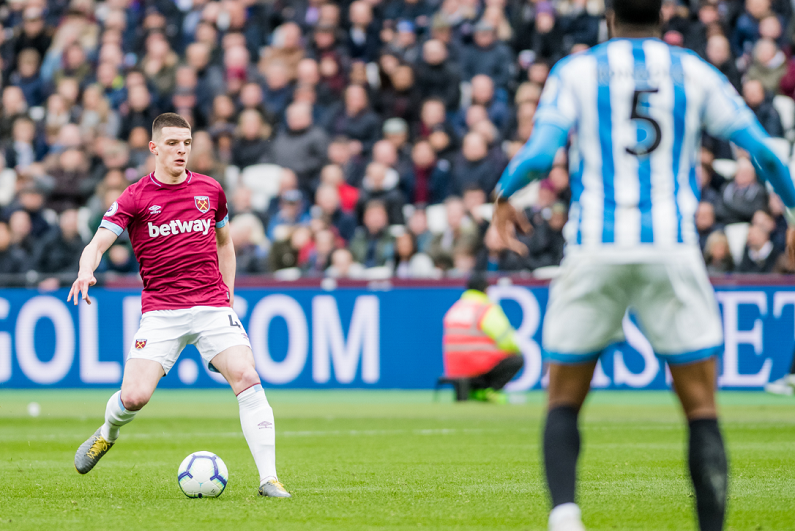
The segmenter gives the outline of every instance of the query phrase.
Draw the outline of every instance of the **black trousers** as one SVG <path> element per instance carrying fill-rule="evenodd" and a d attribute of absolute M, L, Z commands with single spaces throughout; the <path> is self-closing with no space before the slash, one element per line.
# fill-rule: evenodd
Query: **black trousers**
<path fill-rule="evenodd" d="M 493 368 L 488 372 L 478 376 L 470 378 L 470 389 L 474 390 L 479 389 L 491 388 L 497 390 L 501 389 L 517 374 L 524 364 L 524 359 L 522 354 L 509 356 L 501 361 Z"/>

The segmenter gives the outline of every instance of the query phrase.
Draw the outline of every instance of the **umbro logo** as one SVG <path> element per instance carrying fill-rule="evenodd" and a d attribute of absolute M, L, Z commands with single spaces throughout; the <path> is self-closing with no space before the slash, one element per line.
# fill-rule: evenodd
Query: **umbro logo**
<path fill-rule="evenodd" d="M 268 421 L 264 421 L 258 424 L 258 425 L 260 429 L 263 429 L 272 428 L 274 424 Z"/>
<path fill-rule="evenodd" d="M 158 205 L 154 205 L 150 207 L 149 208 L 150 214 L 155 215 L 161 212 L 161 209 L 162 207 Z"/>

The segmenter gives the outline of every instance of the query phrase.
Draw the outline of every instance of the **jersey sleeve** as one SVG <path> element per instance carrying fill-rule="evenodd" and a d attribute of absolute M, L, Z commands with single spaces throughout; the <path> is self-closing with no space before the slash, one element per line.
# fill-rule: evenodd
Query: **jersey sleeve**
<path fill-rule="evenodd" d="M 706 130 L 710 135 L 726 140 L 737 131 L 751 126 L 755 120 L 754 114 L 725 76 L 711 66 L 705 65 L 703 76 L 699 76 L 706 85 L 704 89 L 705 96 L 705 106 L 703 114 L 703 123 Z"/>
<path fill-rule="evenodd" d="M 571 63 L 564 59 L 551 70 L 543 90 L 535 116 L 536 123 L 549 123 L 560 127 L 568 131 L 575 124 L 577 116 L 577 104 L 573 88 L 567 72 L 571 70 L 565 67 Z"/>
<path fill-rule="evenodd" d="M 105 213 L 99 227 L 109 230 L 118 236 L 127 228 L 134 216 L 135 212 L 135 201 L 131 192 L 131 188 L 127 188 Z"/>
<path fill-rule="evenodd" d="M 222 187 L 219 184 L 218 189 L 218 207 L 216 210 L 215 218 L 216 224 L 215 223 L 216 228 L 222 228 L 227 224 L 229 220 L 227 200 L 225 193 Z"/>

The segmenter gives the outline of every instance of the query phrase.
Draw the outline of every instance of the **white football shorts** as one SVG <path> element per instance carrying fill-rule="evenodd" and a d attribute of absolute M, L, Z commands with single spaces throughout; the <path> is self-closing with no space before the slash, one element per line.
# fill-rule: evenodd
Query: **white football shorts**
<path fill-rule="evenodd" d="M 199 306 L 186 309 L 149 311 L 143 314 L 140 325 L 126 359 L 147 359 L 161 363 L 166 375 L 176 362 L 180 354 L 188 343 L 196 346 L 204 362 L 210 370 L 217 372 L 211 364 L 212 359 L 221 352 L 231 347 L 241 345 L 251 347 L 248 336 L 234 310 L 230 307 Z"/>
<path fill-rule="evenodd" d="M 568 253 L 561 265 L 560 274 L 551 284 L 542 337 L 543 347 L 547 360 L 562 363 L 580 363 L 596 359 L 609 344 L 624 340 L 622 320 L 628 308 L 637 318 L 641 329 L 657 355 L 672 364 L 683 364 L 704 360 L 723 351 L 723 333 L 719 310 L 700 252 L 690 246 L 664 250 L 654 249 L 630 254 L 607 250 L 584 251 L 578 249 Z"/>

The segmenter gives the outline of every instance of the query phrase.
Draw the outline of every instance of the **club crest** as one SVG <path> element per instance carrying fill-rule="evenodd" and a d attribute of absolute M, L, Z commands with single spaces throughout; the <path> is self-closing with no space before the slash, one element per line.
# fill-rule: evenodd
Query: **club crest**
<path fill-rule="evenodd" d="M 146 346 L 147 342 L 147 340 L 146 339 L 138 340 L 136 338 L 135 343 L 135 348 L 139 350 L 144 348 Z"/>
<path fill-rule="evenodd" d="M 194 196 L 195 204 L 196 208 L 201 212 L 206 213 L 210 208 L 209 196 Z"/>

